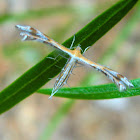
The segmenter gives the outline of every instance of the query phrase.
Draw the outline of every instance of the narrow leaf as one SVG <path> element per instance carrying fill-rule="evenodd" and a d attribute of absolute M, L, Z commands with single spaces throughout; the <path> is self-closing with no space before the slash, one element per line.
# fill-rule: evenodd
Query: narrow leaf
<path fill-rule="evenodd" d="M 83 99 L 83 100 L 87 99 L 91 100 L 102 99 L 111 99 L 115 98 L 130 97 L 140 95 L 140 77 L 139 79 L 131 80 L 134 86 L 135 87 L 124 92 L 119 92 L 117 88 L 114 84 L 108 84 L 96 86 L 86 87 L 67 88 L 60 89 L 54 96 L 61 97 L 69 98 L 74 99 Z M 38 93 L 50 95 L 52 89 L 41 89 L 37 91 L 39 92 Z"/>

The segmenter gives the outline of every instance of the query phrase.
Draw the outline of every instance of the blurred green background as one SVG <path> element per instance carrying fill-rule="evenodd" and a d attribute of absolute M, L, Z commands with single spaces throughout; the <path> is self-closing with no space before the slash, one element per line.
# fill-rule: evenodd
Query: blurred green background
<path fill-rule="evenodd" d="M 99 101 L 85 101 L 79 100 L 75 102 L 67 99 L 53 97 L 53 100 L 48 100 L 48 96 L 38 94 L 34 94 L 23 101 L 12 109 L 0 116 L 0 140 L 34 140 L 47 139 L 44 134 L 51 135 L 48 139 L 55 140 L 86 140 L 117 140 L 140 139 L 139 128 L 140 130 L 140 109 L 139 96 L 130 98 Z M 30 68 L 42 59 L 53 50 L 53 48 L 37 42 L 22 42 L 19 36 L 19 32 L 15 29 L 15 24 L 23 24 L 32 26 L 38 29 L 48 35 L 55 40 L 60 43 L 64 41 L 83 27 L 92 19 L 117 2 L 118 0 L 56 0 L 51 1 L 47 0 L 1 0 L 0 3 L 0 89 L 3 89 Z M 123 74 L 129 79 L 134 79 L 139 77 L 140 73 L 140 2 L 122 20 L 93 46 L 85 55 L 90 59 L 103 65 L 105 65 Z M 68 83 L 71 87 L 76 86 L 83 86 L 103 84 L 111 82 L 103 75 L 90 68 L 84 66 L 74 69 L 74 74 L 69 78 Z M 49 88 L 54 86 L 55 78 L 48 83 L 43 87 Z M 51 122 L 55 122 L 52 126 Z"/>

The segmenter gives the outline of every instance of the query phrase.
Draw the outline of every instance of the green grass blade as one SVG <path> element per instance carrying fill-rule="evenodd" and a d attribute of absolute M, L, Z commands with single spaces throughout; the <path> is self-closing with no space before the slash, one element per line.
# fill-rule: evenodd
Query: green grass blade
<path fill-rule="evenodd" d="M 47 58 L 45 58 L 25 73 L 0 93 L 0 113 L 2 113 L 9 109 L 25 98 L 27 97 L 36 91 L 47 82 L 51 79 L 48 78 L 52 78 L 55 76 L 60 72 L 59 68 L 54 65 L 57 65 L 63 67 L 66 61 L 63 57 L 59 57 L 57 62 L 51 59 Z M 76 34 L 76 40 L 74 44 L 75 45 L 81 44 L 83 46 L 81 46 L 83 50 L 88 46 L 92 45 L 108 31 L 118 22 L 123 18 L 126 14 L 135 4 L 138 0 L 122 0 L 116 4 L 100 15 L 88 24 L 82 29 L 78 32 Z M 64 46 L 69 47 L 72 41 L 73 37 L 73 35 L 70 39 L 66 40 L 63 44 Z M 54 51 L 48 56 L 51 57 L 55 57 L 58 53 L 58 51 Z"/>
<path fill-rule="evenodd" d="M 59 109 L 59 111 L 58 109 L 56 113 L 55 113 L 50 121 L 50 122 L 44 130 L 39 139 L 40 140 L 49 140 L 52 135 L 54 132 L 56 128 L 59 124 L 60 122 L 69 111 L 74 103 L 76 101 L 72 100 L 69 100 L 64 103 L 62 105 Z"/>
<path fill-rule="evenodd" d="M 60 89 L 54 96 L 61 97 L 69 98 L 74 99 L 81 99 L 85 100 L 86 99 L 90 100 L 105 99 L 111 99 L 115 98 L 130 97 L 140 95 L 140 77 L 139 79 L 131 80 L 134 86 L 135 87 L 127 90 L 128 91 L 123 92 L 119 92 L 117 87 L 113 84 L 108 84 L 96 86 L 86 87 L 67 88 Z M 50 95 L 52 89 L 41 89 L 37 91 L 39 92 L 38 93 Z"/>

